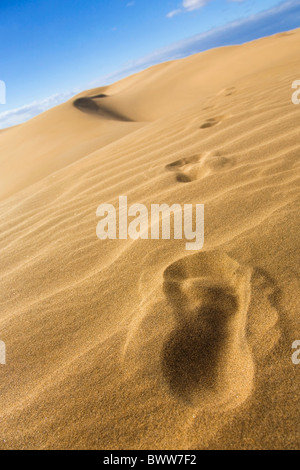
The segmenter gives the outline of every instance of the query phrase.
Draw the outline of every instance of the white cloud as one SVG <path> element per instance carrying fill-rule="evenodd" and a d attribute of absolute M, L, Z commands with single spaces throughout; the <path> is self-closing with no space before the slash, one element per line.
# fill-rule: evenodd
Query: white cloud
<path fill-rule="evenodd" d="M 5 128 L 17 125 L 26 121 L 45 111 L 62 103 L 71 98 L 78 91 L 73 91 L 75 92 L 71 92 L 56 94 L 51 96 L 45 99 L 39 101 L 35 101 L 21 107 L 10 110 L 0 113 L 0 128 Z"/>
<path fill-rule="evenodd" d="M 185 11 L 189 11 L 187 12 L 193 11 L 199 9 L 203 7 L 211 1 L 212 0 L 183 0 L 181 8 L 179 8 L 169 12 L 166 16 L 168 17 L 166 18 L 171 18 Z"/>
<path fill-rule="evenodd" d="M 170 11 L 167 15 L 168 18 L 171 18 L 181 13 L 183 11 L 180 9 L 175 9 L 177 10 Z"/>
<path fill-rule="evenodd" d="M 203 7 L 208 3 L 211 1 L 209 0 L 183 0 L 183 4 L 182 5 L 187 11 L 191 11 L 202 8 Z"/>
<path fill-rule="evenodd" d="M 172 11 L 167 14 L 167 18 L 171 18 L 178 14 L 182 13 L 183 12 L 189 12 L 200 9 L 207 5 L 207 4 L 211 2 L 211 0 L 183 0 L 182 5 L 182 7 L 178 9 Z M 228 0 L 226 1 L 232 2 L 241 3 L 246 0 Z"/>

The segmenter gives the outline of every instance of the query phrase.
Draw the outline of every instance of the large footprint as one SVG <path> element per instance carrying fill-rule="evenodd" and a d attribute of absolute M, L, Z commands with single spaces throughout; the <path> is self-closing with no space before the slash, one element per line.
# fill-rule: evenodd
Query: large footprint
<path fill-rule="evenodd" d="M 281 313 L 280 289 L 275 280 L 265 271 L 259 268 L 250 269 L 242 266 L 224 253 L 216 252 L 202 252 L 176 261 L 176 252 L 171 253 L 164 248 L 150 253 L 144 258 L 139 286 L 140 300 L 138 308 L 134 309 L 120 357 L 124 373 L 128 376 L 139 374 L 152 385 L 154 395 L 169 394 L 180 403 L 196 409 L 215 413 L 236 407 L 243 403 L 251 393 L 254 373 L 254 361 L 258 370 L 275 351 L 281 337 L 280 319 Z M 251 302 L 248 310 L 250 294 L 250 276 L 251 278 Z"/>
<path fill-rule="evenodd" d="M 246 338 L 247 315 L 250 299 L 252 269 L 241 266 L 225 254 L 208 252 L 202 252 L 183 259 L 169 266 L 164 274 L 164 291 L 173 310 L 177 325 L 165 343 L 162 356 L 163 373 L 173 394 L 185 402 L 198 407 L 225 409 L 235 408 L 245 401 L 252 392 L 254 373 L 254 362 Z"/>

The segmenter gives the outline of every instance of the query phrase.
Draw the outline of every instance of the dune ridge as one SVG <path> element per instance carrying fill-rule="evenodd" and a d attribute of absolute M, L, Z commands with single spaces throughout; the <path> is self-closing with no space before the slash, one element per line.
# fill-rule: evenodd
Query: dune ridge
<path fill-rule="evenodd" d="M 299 75 L 299 29 L 290 34 L 270 37 L 240 46 L 222 48 L 156 66 L 109 86 L 87 91 L 22 125 L 0 133 L 0 284 L 0 339 L 7 344 L 7 366 L 0 366 L 1 449 L 299 449 L 299 375 L 291 360 L 293 342 L 300 338 L 299 254 L 300 107 L 291 104 L 291 84 Z M 188 255 L 184 240 L 98 240 L 96 236 L 96 208 L 103 203 L 117 204 L 120 195 L 128 195 L 128 204 L 205 204 L 205 249 Z"/>

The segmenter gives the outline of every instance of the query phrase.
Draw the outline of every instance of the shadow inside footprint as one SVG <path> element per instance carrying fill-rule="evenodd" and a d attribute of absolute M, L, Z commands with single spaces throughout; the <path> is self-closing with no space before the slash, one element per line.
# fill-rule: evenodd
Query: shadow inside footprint
<path fill-rule="evenodd" d="M 211 128 L 221 123 L 227 116 L 223 115 L 225 116 L 220 116 L 213 118 L 207 119 L 200 127 L 200 129 L 206 129 Z"/>
<path fill-rule="evenodd" d="M 192 180 L 189 176 L 184 174 L 185 173 L 178 173 L 176 176 L 176 181 L 182 183 L 188 183 L 192 182 Z"/>
<path fill-rule="evenodd" d="M 163 372 L 174 394 L 184 401 L 191 404 L 193 403 L 194 390 L 200 386 L 208 392 L 215 389 L 218 385 L 218 364 L 222 362 L 222 346 L 226 339 L 226 335 L 223 327 L 222 320 L 226 316 L 226 312 L 208 307 L 202 307 L 197 313 L 195 320 L 187 323 L 173 332 L 165 346 L 163 353 L 162 364 Z"/>
<path fill-rule="evenodd" d="M 205 129 L 213 127 L 219 123 L 215 121 L 213 122 L 214 121 L 209 121 L 207 122 L 206 122 L 200 126 L 201 129 Z"/>
<path fill-rule="evenodd" d="M 172 393 L 179 399 L 190 405 L 205 407 L 221 406 L 225 408 L 233 408 L 242 403 L 251 393 L 254 371 L 254 365 L 246 337 L 247 312 L 250 300 L 250 287 L 251 269 L 242 267 L 226 255 L 213 253 L 197 253 L 173 264 L 164 272 L 164 292 L 172 308 L 177 325 L 165 343 L 162 354 L 162 371 Z"/>
<path fill-rule="evenodd" d="M 182 160 L 178 160 L 167 165 L 166 166 L 166 170 L 171 171 L 176 171 L 180 168 L 186 164 L 186 159 L 180 159 Z"/>

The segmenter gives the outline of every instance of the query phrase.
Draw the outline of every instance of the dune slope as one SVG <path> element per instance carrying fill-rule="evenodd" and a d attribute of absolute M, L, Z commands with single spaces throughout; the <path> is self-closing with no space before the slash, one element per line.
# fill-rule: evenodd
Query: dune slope
<path fill-rule="evenodd" d="M 217 49 L 152 68 L 107 87 L 90 90 L 20 126 L 0 133 L 0 338 L 7 346 L 7 364 L 0 367 L 1 449 L 280 449 L 299 449 L 299 371 L 292 361 L 292 343 L 300 337 L 299 252 L 300 106 L 292 105 L 292 81 L 299 79 L 299 48 L 300 30 L 239 46 Z M 205 246 L 200 252 L 186 252 L 184 240 L 98 240 L 96 236 L 96 208 L 103 203 L 118 204 L 119 195 L 128 196 L 128 203 L 205 204 Z"/>

